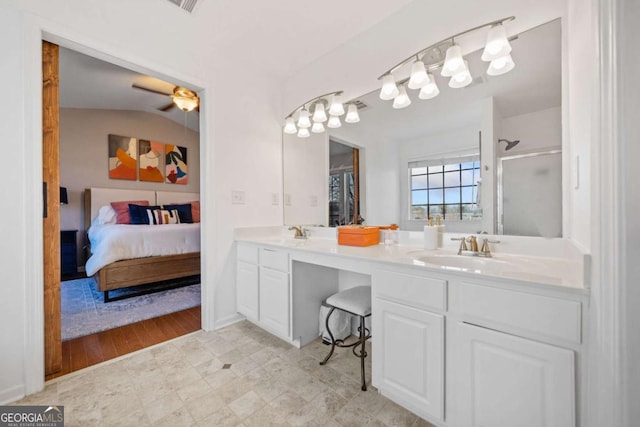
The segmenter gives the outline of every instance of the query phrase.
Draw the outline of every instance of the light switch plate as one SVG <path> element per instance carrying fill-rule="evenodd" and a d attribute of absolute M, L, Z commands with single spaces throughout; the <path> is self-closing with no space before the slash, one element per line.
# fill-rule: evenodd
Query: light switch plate
<path fill-rule="evenodd" d="M 310 206 L 313 207 L 317 207 L 318 205 L 318 197 L 314 195 L 310 196 Z"/>
<path fill-rule="evenodd" d="M 284 196 L 284 202 L 285 206 L 291 206 L 291 195 L 285 193 Z"/>
<path fill-rule="evenodd" d="M 234 190 L 233 192 L 232 190 L 231 200 L 232 204 L 245 204 L 245 192 L 240 190 Z"/>
<path fill-rule="evenodd" d="M 271 196 L 272 204 L 272 205 L 276 206 L 279 205 L 280 201 L 279 200 L 279 194 L 277 193 L 272 193 L 272 198 Z"/>

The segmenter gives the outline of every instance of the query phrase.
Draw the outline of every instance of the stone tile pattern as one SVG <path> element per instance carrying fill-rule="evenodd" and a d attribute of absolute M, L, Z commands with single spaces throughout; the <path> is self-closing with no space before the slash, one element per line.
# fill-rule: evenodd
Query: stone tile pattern
<path fill-rule="evenodd" d="M 358 359 L 352 355 L 350 349 L 340 349 L 325 367 L 318 365 L 329 349 L 318 340 L 299 350 L 246 321 L 212 332 L 201 331 L 48 382 L 44 390 L 14 404 L 65 405 L 66 426 L 281 426 L 403 426 L 428 427 L 432 425 L 380 395 L 372 385 L 366 393 L 359 390 L 360 375 Z M 367 380 L 371 379 L 370 358 L 367 358 Z M 230 369 L 222 369 L 224 364 L 231 364 Z"/>

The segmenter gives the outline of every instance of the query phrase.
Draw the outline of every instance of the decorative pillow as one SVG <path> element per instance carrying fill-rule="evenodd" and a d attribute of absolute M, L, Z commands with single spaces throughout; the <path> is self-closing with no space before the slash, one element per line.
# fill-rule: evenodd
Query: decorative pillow
<path fill-rule="evenodd" d="M 194 223 L 200 223 L 200 201 L 193 201 L 189 203 L 191 204 L 192 221 Z"/>
<path fill-rule="evenodd" d="M 105 205 L 100 208 L 98 212 L 97 221 L 98 224 L 116 224 L 117 220 L 117 216 L 115 211 L 110 205 Z"/>
<path fill-rule="evenodd" d="M 185 204 L 175 204 L 163 205 L 163 209 L 177 210 L 180 218 L 180 223 L 193 223 L 192 214 L 192 208 L 190 203 Z"/>
<path fill-rule="evenodd" d="M 161 206 L 148 206 L 144 205 L 128 204 L 129 208 L 130 222 L 132 224 L 149 224 L 149 219 L 148 215 L 147 210 L 156 210 L 161 209 Z"/>
<path fill-rule="evenodd" d="M 130 224 L 129 205 L 130 204 L 149 206 L 149 202 L 145 200 L 139 200 L 137 201 L 127 201 L 111 202 L 111 205 L 115 211 L 117 216 L 117 224 Z"/>
<path fill-rule="evenodd" d="M 147 211 L 149 223 L 151 225 L 174 224 L 180 224 L 180 219 L 179 214 L 177 210 L 167 210 L 163 209 L 153 210 L 149 209 Z"/>

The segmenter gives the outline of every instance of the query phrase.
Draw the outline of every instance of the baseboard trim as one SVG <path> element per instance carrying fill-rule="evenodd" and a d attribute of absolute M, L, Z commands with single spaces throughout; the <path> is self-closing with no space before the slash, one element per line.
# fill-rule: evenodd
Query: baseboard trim
<path fill-rule="evenodd" d="M 24 398 L 26 394 L 24 385 L 19 385 L 12 388 L 0 391 L 0 405 L 4 405 L 12 403 Z"/>
<path fill-rule="evenodd" d="M 215 322 L 214 326 L 214 330 L 216 330 L 230 325 L 245 320 L 245 317 L 237 313 L 235 314 L 219 320 Z"/>

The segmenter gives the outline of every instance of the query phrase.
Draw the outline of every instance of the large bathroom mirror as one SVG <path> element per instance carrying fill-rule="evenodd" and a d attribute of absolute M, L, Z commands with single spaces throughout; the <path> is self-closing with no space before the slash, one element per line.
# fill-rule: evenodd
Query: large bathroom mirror
<path fill-rule="evenodd" d="M 466 55 L 474 82 L 463 89 L 451 89 L 438 70 L 434 74 L 441 94 L 430 100 L 418 100 L 418 91 L 408 90 L 412 104 L 402 109 L 394 109 L 391 101 L 380 100 L 377 89 L 358 98 L 361 121 L 302 140 L 293 135 L 285 135 L 283 144 L 284 164 L 284 224 L 310 224 L 329 225 L 329 148 L 331 139 L 360 149 L 360 214 L 372 225 L 397 224 L 404 230 L 421 230 L 429 217 L 442 216 L 449 232 L 480 232 L 549 237 L 562 237 L 561 23 L 558 19 L 519 34 L 511 40 L 515 68 L 507 74 L 492 77 L 486 74 L 487 63 L 480 60 L 481 50 Z M 296 194 L 303 206 L 292 203 L 291 194 Z"/>

